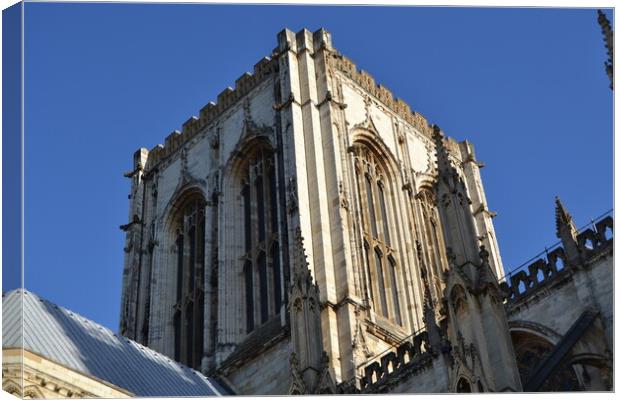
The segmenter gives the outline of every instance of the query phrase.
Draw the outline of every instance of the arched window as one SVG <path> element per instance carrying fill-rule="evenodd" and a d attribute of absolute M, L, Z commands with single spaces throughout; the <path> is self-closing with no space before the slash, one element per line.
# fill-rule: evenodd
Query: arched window
<path fill-rule="evenodd" d="M 174 332 L 174 359 L 194 368 L 200 368 L 203 352 L 204 312 L 204 259 L 205 225 L 205 200 L 200 194 L 192 193 L 181 202 L 174 217 L 174 223 L 176 259 L 176 287 L 173 322 Z"/>
<path fill-rule="evenodd" d="M 400 273 L 396 255 L 397 250 L 393 244 L 392 223 L 395 219 L 391 198 L 391 183 L 389 179 L 388 171 L 372 151 L 365 145 L 358 143 L 352 147 L 354 158 L 356 177 L 356 187 L 360 206 L 361 222 L 364 243 L 368 288 L 368 295 L 371 300 L 371 304 L 376 313 L 402 326 L 402 320 L 398 290 Z"/>
<path fill-rule="evenodd" d="M 258 326 L 264 323 L 271 317 L 279 313 L 281 308 L 282 300 L 280 257 L 278 238 L 278 214 L 276 183 L 276 171 L 273 153 L 266 149 L 258 149 L 246 162 L 241 171 L 241 189 L 244 241 L 244 253 L 241 258 L 241 264 L 243 268 L 244 286 L 246 332 L 251 332 Z"/>
<path fill-rule="evenodd" d="M 434 294 L 437 299 L 442 297 L 441 277 L 443 270 L 442 266 L 447 265 L 443 260 L 443 235 L 439 221 L 439 215 L 437 209 L 435 196 L 433 191 L 429 189 L 422 189 L 417 195 L 421 207 L 422 215 L 421 244 L 423 244 L 429 265 L 431 286 L 435 293 Z"/>

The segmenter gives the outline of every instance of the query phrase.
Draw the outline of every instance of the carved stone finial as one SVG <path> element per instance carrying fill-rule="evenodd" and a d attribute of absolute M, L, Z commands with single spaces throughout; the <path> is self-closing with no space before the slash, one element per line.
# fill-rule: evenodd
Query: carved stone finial
<path fill-rule="evenodd" d="M 479 255 L 482 261 L 483 265 L 488 264 L 489 257 L 489 253 L 486 249 L 484 245 L 481 245 Z"/>
<path fill-rule="evenodd" d="M 581 253 L 577 243 L 577 239 L 578 231 L 572 217 L 565 208 L 559 197 L 555 198 L 556 206 L 555 210 L 556 216 L 556 235 L 561 240 L 564 251 L 570 264 L 578 264 L 581 258 Z"/>
<path fill-rule="evenodd" d="M 446 247 L 446 256 L 448 260 L 450 267 L 454 267 L 456 264 L 456 258 L 454 253 L 451 247 Z"/>
<path fill-rule="evenodd" d="M 294 370 L 298 370 L 299 363 L 295 352 L 291 352 L 289 361 L 290 361 L 291 368 Z"/>
<path fill-rule="evenodd" d="M 601 9 L 597 10 L 598 17 L 598 21 L 603 33 L 605 41 L 605 46 L 607 50 L 608 58 L 604 63 L 606 71 L 610 81 L 610 87 L 613 91 L 613 61 L 614 57 L 613 40 L 613 31 L 611 27 L 610 23 L 605 14 L 600 10 Z"/>
<path fill-rule="evenodd" d="M 297 266 L 301 271 L 306 270 L 309 272 L 308 268 L 309 264 L 307 260 L 307 256 L 305 252 L 303 241 L 304 240 L 302 235 L 301 228 L 298 226 L 295 232 L 295 256 L 298 262 Z"/>
<path fill-rule="evenodd" d="M 443 177 L 443 180 L 447 182 L 453 179 L 459 177 L 456 171 L 452 165 L 449 159 L 448 152 L 445 146 L 444 141 L 445 136 L 441 130 L 437 125 L 433 125 L 433 139 L 435 143 L 436 156 L 437 160 L 437 170 L 440 177 Z"/>
<path fill-rule="evenodd" d="M 563 231 L 568 230 L 572 235 L 573 233 L 576 235 L 577 230 L 571 215 L 566 209 L 558 195 L 557 197 L 556 195 L 555 200 L 556 208 L 555 206 L 556 226 L 556 233 L 557 237 L 561 239 Z"/>
<path fill-rule="evenodd" d="M 420 242 L 421 241 L 417 240 L 415 241 L 416 247 L 416 251 L 418 259 L 420 266 L 421 277 L 422 277 L 424 283 L 426 284 L 427 279 L 427 275 L 426 266 L 423 259 L 422 247 Z"/>

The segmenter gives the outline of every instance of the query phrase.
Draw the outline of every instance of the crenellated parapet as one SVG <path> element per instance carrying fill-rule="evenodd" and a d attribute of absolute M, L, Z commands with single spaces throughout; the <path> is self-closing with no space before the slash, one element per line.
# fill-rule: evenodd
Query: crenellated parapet
<path fill-rule="evenodd" d="M 361 87 L 375 97 L 394 112 L 417 129 L 420 132 L 426 135 L 430 138 L 432 137 L 432 129 L 425 117 L 419 113 L 412 110 L 410 106 L 403 100 L 394 96 L 391 91 L 384 86 L 376 83 L 374 78 L 367 72 L 363 70 L 358 70 L 355 64 L 348 58 L 341 54 L 334 52 L 328 60 L 332 67 L 339 70 Z"/>
<path fill-rule="evenodd" d="M 218 118 L 266 79 L 274 74 L 278 68 L 277 60 L 267 57 L 265 57 L 254 66 L 252 74 L 246 72 L 236 80 L 234 88 L 228 87 L 221 92 L 217 97 L 217 102 L 210 102 L 200 110 L 198 117 L 194 116 L 190 117 L 182 126 L 182 131 L 175 130 L 167 136 L 163 145 L 159 144 L 149 151 L 146 169 L 151 169 L 161 161 L 179 150 L 183 144 L 190 140 L 205 128 L 217 120 Z"/>
<path fill-rule="evenodd" d="M 422 369 L 428 367 L 436 353 L 431 352 L 427 331 L 420 331 L 404 341 L 395 350 L 386 353 L 376 360 L 363 367 L 363 375 L 360 382 L 360 389 L 365 393 L 377 392 L 377 388 L 387 381 L 393 381 L 395 376 L 402 373 L 406 370 L 408 374 L 414 374 L 416 370 Z"/>
<path fill-rule="evenodd" d="M 570 263 L 563 246 L 558 246 L 545 252 L 547 256 L 539 258 L 525 267 L 509 274 L 509 278 L 500 283 L 500 287 L 507 302 L 512 303 L 523 299 L 531 293 L 556 281 L 569 274 L 572 269 L 579 267 Z M 610 215 L 594 224 L 595 229 L 589 228 L 576 235 L 577 243 L 577 248 L 583 262 L 586 263 L 613 248 L 613 219 Z"/>

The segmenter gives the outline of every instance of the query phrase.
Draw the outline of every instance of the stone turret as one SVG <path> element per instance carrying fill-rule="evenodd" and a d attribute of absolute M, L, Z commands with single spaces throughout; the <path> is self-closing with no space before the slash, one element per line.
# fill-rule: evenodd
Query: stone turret
<path fill-rule="evenodd" d="M 448 152 L 444 144 L 444 135 L 438 126 L 433 125 L 433 138 L 435 142 L 437 157 L 437 166 L 438 176 L 435 184 L 439 213 L 443 223 L 446 246 L 453 256 L 456 265 L 461 266 L 467 263 L 479 264 L 478 249 L 478 241 L 473 214 L 470 206 L 471 202 L 468 196 L 465 184 L 450 160 Z"/>
<path fill-rule="evenodd" d="M 489 261 L 489 253 L 484 246 L 480 246 L 470 201 L 464 181 L 452 163 L 444 142 L 444 136 L 439 127 L 433 125 L 433 137 L 436 147 L 438 176 L 435 186 L 437 194 L 437 205 L 444 229 L 444 235 L 450 265 L 446 275 L 446 288 L 444 294 L 444 301 L 448 314 L 448 336 L 453 348 L 452 353 L 454 361 L 452 365 L 451 386 L 457 391 L 475 387 L 487 391 L 521 391 L 521 385 L 499 286 Z"/>

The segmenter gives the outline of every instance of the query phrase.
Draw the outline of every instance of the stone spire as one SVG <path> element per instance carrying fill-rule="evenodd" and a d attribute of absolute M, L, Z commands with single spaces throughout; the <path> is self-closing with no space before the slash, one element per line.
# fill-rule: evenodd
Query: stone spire
<path fill-rule="evenodd" d="M 613 60 L 614 56 L 613 43 L 613 31 L 611 27 L 610 23 L 605 14 L 599 9 L 597 11 L 598 17 L 598 21 L 602 29 L 605 41 L 605 46 L 607 50 L 608 58 L 605 65 L 606 72 L 610 80 L 610 87 L 613 91 Z"/>
<path fill-rule="evenodd" d="M 319 287 L 313 281 L 304 247 L 300 229 L 298 227 L 295 238 L 296 242 L 293 257 L 292 270 L 292 280 L 289 299 L 291 330 L 293 352 L 291 356 L 291 369 L 292 377 L 291 394 L 311 394 L 326 386 L 331 386 L 331 382 L 323 382 L 329 377 L 326 360 L 327 356 L 323 350 L 319 296 Z"/>
<path fill-rule="evenodd" d="M 454 256 L 454 261 L 457 266 L 461 266 L 468 262 L 477 265 L 479 264 L 478 247 L 478 236 L 476 231 L 475 222 L 466 188 L 463 180 L 450 160 L 444 141 L 444 136 L 440 129 L 437 125 L 433 125 L 433 138 L 435 142 L 438 175 L 435 185 L 437 200 L 437 207 L 441 218 L 446 245 Z"/>
<path fill-rule="evenodd" d="M 572 217 L 568 212 L 559 197 L 556 196 L 555 201 L 556 233 L 557 237 L 561 240 L 564 250 L 569 262 L 573 263 L 578 262 L 580 258 L 580 254 L 577 243 L 577 236 L 578 232 Z"/>

